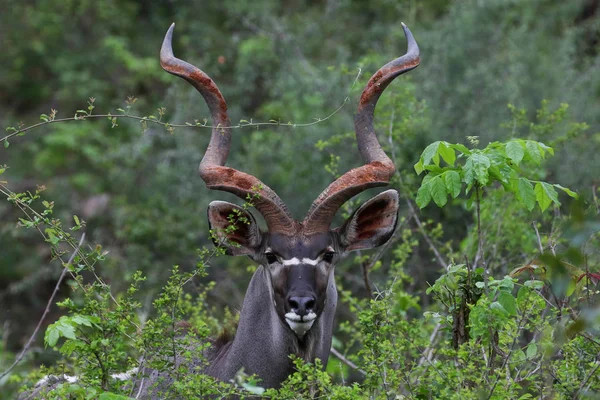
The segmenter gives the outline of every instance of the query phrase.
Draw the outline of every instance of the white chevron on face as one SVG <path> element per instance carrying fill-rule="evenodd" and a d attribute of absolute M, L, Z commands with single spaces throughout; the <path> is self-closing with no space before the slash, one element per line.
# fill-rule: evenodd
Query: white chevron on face
<path fill-rule="evenodd" d="M 314 260 L 309 258 L 302 258 L 302 260 L 299 259 L 295 257 L 291 258 L 293 259 L 283 260 L 281 261 L 284 266 L 303 264 L 313 265 L 313 266 L 317 265 L 319 261 L 318 259 Z"/>

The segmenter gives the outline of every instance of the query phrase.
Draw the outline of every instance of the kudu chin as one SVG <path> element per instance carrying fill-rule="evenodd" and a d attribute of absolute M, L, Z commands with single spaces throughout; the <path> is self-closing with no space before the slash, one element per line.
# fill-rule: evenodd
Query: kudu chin
<path fill-rule="evenodd" d="M 226 246 L 227 254 L 248 256 L 260 264 L 250 282 L 242 305 L 237 332 L 232 340 L 212 346 L 206 354 L 209 363 L 204 372 L 223 381 L 230 381 L 242 368 L 248 374 L 257 374 L 263 387 L 277 387 L 295 370 L 289 355 L 294 354 L 311 363 L 319 357 L 325 367 L 330 352 L 337 295 L 333 267 L 347 252 L 377 247 L 385 243 L 393 234 L 397 222 L 398 194 L 395 190 L 384 191 L 364 203 L 339 228 L 330 228 L 334 215 L 344 203 L 366 189 L 387 185 L 395 171 L 394 164 L 381 148 L 374 130 L 373 119 L 377 101 L 385 89 L 396 77 L 417 67 L 419 63 L 419 49 L 409 29 L 402 24 L 408 43 L 407 53 L 385 65 L 372 76 L 361 95 L 355 119 L 355 128 L 358 147 L 365 164 L 347 172 L 328 186 L 317 198 L 301 222 L 294 220 L 285 204 L 274 191 L 254 176 L 225 166 L 231 143 L 231 125 L 224 97 L 212 79 L 198 68 L 175 57 L 172 50 L 173 23 L 167 32 L 160 52 L 160 62 L 163 69 L 186 80 L 198 90 L 208 105 L 213 125 L 210 142 L 199 167 L 199 173 L 209 189 L 227 191 L 245 200 L 249 195 L 254 197 L 253 204 L 264 219 L 268 228 L 266 232 L 261 231 L 252 215 L 237 205 L 216 200 L 208 206 L 208 219 L 217 244 Z M 143 382 L 135 382 L 138 398 L 161 398 L 161 390 L 167 390 L 169 379 L 164 380 L 164 384 L 154 385 L 162 375 L 154 370 Z M 230 215 L 245 217 L 249 223 L 240 223 L 233 231 L 227 229 L 231 222 Z"/>

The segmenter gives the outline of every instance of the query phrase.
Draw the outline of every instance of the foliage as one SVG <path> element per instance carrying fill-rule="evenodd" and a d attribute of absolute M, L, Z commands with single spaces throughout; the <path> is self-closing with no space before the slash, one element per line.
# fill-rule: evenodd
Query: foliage
<path fill-rule="evenodd" d="M 251 398 L 594 398 L 600 391 L 599 239 L 597 162 L 598 146 L 598 7 L 586 1 L 392 2 L 273 2 L 269 0 L 179 4 L 101 1 L 13 4 L 2 8 L 0 28 L 4 51 L 0 56 L 2 125 L 8 127 L 0 148 L 0 188 L 7 201 L 0 203 L 0 306 L 7 311 L 0 325 L 0 374 L 13 363 L 39 316 L 31 311 L 43 308 L 62 268 L 68 268 L 68 285 L 59 291 L 61 309 L 50 314 L 44 337 L 8 375 L 0 378 L 0 396 L 10 396 L 48 374 L 78 376 L 77 383 L 56 383 L 54 397 L 114 399 L 132 396 L 132 388 L 112 375 L 149 365 L 167 372 L 176 382 L 170 395 L 191 398 L 236 394 Z M 294 359 L 297 370 L 278 390 L 261 388 L 261 381 L 241 371 L 233 382 L 217 382 L 186 367 L 208 343 L 207 338 L 232 329 L 251 269 L 248 260 L 216 257 L 204 216 L 207 203 L 215 197 L 203 188 L 194 171 L 210 132 L 205 109 L 197 110 L 199 95 L 161 71 L 155 54 L 168 24 L 177 21 L 175 52 L 213 75 L 227 100 L 237 129 L 230 161 L 259 176 L 289 202 L 292 213 L 300 216 L 331 179 L 356 165 L 350 105 L 373 71 L 404 49 L 398 14 L 412 29 L 424 55 L 420 68 L 397 80 L 380 100 L 375 119 L 381 141 L 399 169 L 391 184 L 404 195 L 398 231 L 387 245 L 374 253 L 360 253 L 336 267 L 340 298 L 333 346 L 344 358 L 331 356 L 326 369 Z M 65 260 L 75 249 L 82 230 L 89 238 L 68 266 Z M 36 112 L 42 129 L 28 129 Z M 357 205 L 359 198 L 344 206 L 346 215 Z M 356 78 L 356 60 L 364 73 Z"/>
<path fill-rule="evenodd" d="M 542 213 L 552 204 L 560 206 L 556 189 L 562 190 L 570 196 L 576 198 L 577 194 L 571 190 L 558 184 L 552 185 L 543 181 L 534 181 L 521 176 L 522 172 L 520 165 L 522 161 L 539 166 L 547 154 L 554 155 L 554 150 L 542 143 L 530 140 L 514 139 L 505 143 L 493 142 L 481 150 L 477 149 L 469 149 L 460 144 L 452 144 L 442 141 L 434 142 L 425 149 L 415 167 L 416 172 L 420 175 L 425 169 L 429 172 L 425 177 L 417 193 L 416 203 L 419 207 L 424 208 L 432 199 L 439 207 L 443 207 L 447 202 L 448 196 L 455 198 L 462 192 L 463 182 L 466 186 L 465 193 L 469 193 L 473 187 L 483 188 L 496 182 L 501 184 L 506 191 L 514 194 L 517 200 L 531 212 L 537 202 Z M 464 165 L 455 164 L 457 159 L 464 159 Z M 440 167 L 440 158 L 446 162 L 448 166 Z"/>

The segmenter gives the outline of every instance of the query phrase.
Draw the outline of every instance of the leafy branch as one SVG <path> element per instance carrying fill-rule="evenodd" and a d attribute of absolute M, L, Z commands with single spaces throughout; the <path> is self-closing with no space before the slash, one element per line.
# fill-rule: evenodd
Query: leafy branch
<path fill-rule="evenodd" d="M 328 120 L 342 110 L 350 100 L 351 94 L 362 72 L 359 67 L 356 77 L 354 79 L 346 96 L 338 107 L 330 113 L 324 117 L 318 117 L 310 122 L 295 123 L 290 121 L 284 122 L 277 120 L 270 120 L 267 122 L 254 122 L 253 119 L 248 120 L 242 119 L 235 125 L 227 127 L 219 125 L 215 126 L 208 123 L 208 119 L 196 120 L 192 123 L 188 122 L 182 123 L 173 123 L 161 121 L 166 113 L 166 108 L 160 107 L 157 109 L 158 117 L 154 115 L 142 116 L 131 115 L 130 113 L 133 105 L 138 99 L 132 96 L 127 98 L 125 108 L 117 108 L 118 114 L 109 113 L 101 114 L 94 114 L 95 105 L 95 97 L 90 97 L 88 101 L 88 105 L 86 109 L 80 109 L 76 111 L 73 117 L 56 118 L 58 111 L 52 108 L 50 114 L 41 114 L 39 119 L 43 122 L 27 126 L 21 123 L 16 127 L 10 126 L 5 129 L 9 133 L 0 139 L 6 149 L 10 144 L 9 139 L 18 136 L 23 136 L 29 131 L 49 124 L 102 118 L 106 118 L 110 121 L 112 129 L 117 127 L 119 119 L 132 119 L 140 122 L 144 131 L 147 130 L 148 123 L 159 125 L 164 127 L 169 133 L 173 134 L 176 128 L 238 129 L 252 127 L 257 129 L 262 126 L 285 126 L 295 128 L 302 128 L 316 125 Z"/>
<path fill-rule="evenodd" d="M 574 198 L 578 197 L 577 193 L 558 184 L 552 184 L 542 181 L 530 179 L 524 176 L 524 170 L 520 168 L 521 162 L 529 162 L 538 167 L 547 154 L 554 155 L 554 150 L 543 143 L 531 140 L 515 139 L 506 142 L 492 142 L 483 149 L 470 149 L 461 144 L 453 144 L 443 141 L 436 141 L 425 148 L 414 168 L 417 174 L 427 172 L 417 193 L 416 204 L 423 209 L 433 200 L 440 208 L 448 202 L 448 196 L 455 198 L 464 190 L 467 195 L 474 186 L 482 189 L 498 182 L 508 192 L 513 193 L 519 202 L 531 212 L 537 203 L 542 213 L 552 204 L 560 206 L 557 189 Z M 475 196 L 479 193 L 476 189 Z"/>

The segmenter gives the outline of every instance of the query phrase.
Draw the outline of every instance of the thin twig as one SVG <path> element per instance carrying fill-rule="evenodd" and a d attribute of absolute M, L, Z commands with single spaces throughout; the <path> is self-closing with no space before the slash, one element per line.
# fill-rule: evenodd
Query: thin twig
<path fill-rule="evenodd" d="M 523 315 L 522 319 L 518 322 L 517 326 L 517 330 L 514 337 L 508 353 L 505 356 L 502 364 L 500 369 L 504 369 L 506 366 L 514 350 L 517 341 L 521 334 L 521 331 L 526 321 L 529 317 L 529 311 Z M 500 379 L 500 375 L 498 375 L 488 395 L 487 400 L 491 399 L 491 398 Z"/>
<path fill-rule="evenodd" d="M 355 364 L 351 361 L 349 360 L 345 357 L 338 351 L 332 346 L 331 349 L 331 353 L 335 356 L 341 361 L 349 367 L 358 372 L 364 376 L 366 376 L 366 372 L 360 368 Z"/>
<path fill-rule="evenodd" d="M 579 398 L 579 395 L 585 386 L 592 376 L 595 376 L 596 372 L 600 366 L 600 361 L 597 361 L 597 363 L 595 367 L 590 371 L 586 377 L 582 382 L 579 387 L 573 398 Z"/>
<path fill-rule="evenodd" d="M 0 138 L 0 142 L 4 142 L 13 137 L 39 127 L 53 123 L 77 121 L 98 118 L 124 118 L 137 120 L 141 122 L 157 124 L 169 128 L 197 128 L 238 129 L 247 127 L 274 126 L 287 126 L 295 128 L 300 127 L 309 127 L 328 120 L 338 113 L 350 100 L 351 93 L 359 78 L 363 71 L 359 68 L 356 76 L 346 96 L 341 104 L 332 112 L 326 116 L 321 118 L 315 118 L 313 122 L 299 123 L 293 123 L 291 122 L 283 123 L 279 121 L 259 122 L 244 122 L 243 120 L 238 124 L 227 127 L 218 125 L 216 126 L 200 123 L 190 124 L 192 123 L 176 124 L 161 121 L 157 119 L 135 116 L 127 114 L 80 114 L 76 113 L 74 117 L 55 119 L 45 121 L 29 126 L 15 130 L 4 137 Z"/>
<path fill-rule="evenodd" d="M 422 223 L 419 218 L 417 213 L 410 199 L 409 198 L 405 198 L 407 204 L 410 210 L 413 219 L 417 225 L 421 234 L 425 240 L 429 247 L 432 252 L 433 252 L 438 263 L 441 267 L 447 270 L 448 265 L 443 258 L 435 245 L 426 232 Z"/>
<path fill-rule="evenodd" d="M 366 289 L 368 293 L 369 297 L 372 297 L 372 286 L 370 282 L 369 275 L 370 271 L 386 252 L 391 245 L 397 242 L 399 235 L 403 228 L 406 222 L 406 219 L 403 219 L 400 225 L 397 226 L 392 236 L 385 244 L 380 247 L 374 255 L 369 258 L 368 263 L 366 262 L 361 263 L 363 274 L 363 279 Z"/>
<path fill-rule="evenodd" d="M 538 230 L 536 221 L 534 221 L 533 220 L 532 225 L 535 231 L 537 239 L 540 252 L 540 254 L 542 254 L 544 253 L 540 235 Z"/>
<path fill-rule="evenodd" d="M 473 263 L 472 270 L 475 271 L 481 259 L 484 269 L 484 283 L 486 283 L 485 291 L 487 295 L 487 280 L 485 264 L 485 259 L 483 241 L 483 236 L 481 226 L 481 212 L 480 208 L 481 200 L 481 188 L 479 184 L 475 185 L 476 203 L 477 232 L 478 242 L 477 250 L 474 262 Z"/>
<path fill-rule="evenodd" d="M 431 357 L 433 353 L 433 348 L 434 342 L 442 325 L 442 324 L 438 322 L 434 328 L 434 329 L 431 334 L 429 339 L 430 345 L 426 348 L 421 357 L 418 363 L 418 367 L 421 367 L 425 361 L 431 362 Z"/>
<path fill-rule="evenodd" d="M 78 253 L 84 241 L 85 237 L 85 233 L 83 233 L 77 247 L 65 265 L 52 294 L 47 304 L 43 314 L 38 323 L 34 331 L 26 344 L 11 366 L 5 371 L 0 375 L 0 379 L 7 375 L 23 358 L 26 353 L 29 349 L 35 339 L 38 332 L 54 301 L 54 299 L 67 272 L 73 260 Z"/>

